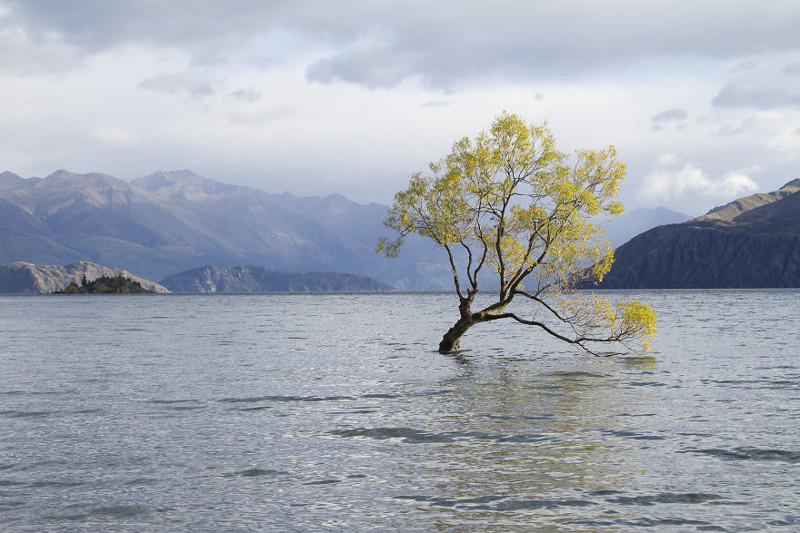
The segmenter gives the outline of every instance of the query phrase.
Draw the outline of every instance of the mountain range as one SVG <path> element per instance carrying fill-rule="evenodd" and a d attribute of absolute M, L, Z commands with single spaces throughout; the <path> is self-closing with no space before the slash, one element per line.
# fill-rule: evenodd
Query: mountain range
<path fill-rule="evenodd" d="M 70 264 L 81 261 L 102 264 L 113 270 L 123 269 L 146 279 L 163 280 L 177 274 L 209 267 L 224 286 L 234 287 L 232 269 L 236 265 L 253 265 L 269 271 L 270 285 L 279 273 L 346 273 L 375 278 L 400 290 L 452 290 L 452 278 L 446 256 L 429 241 L 413 236 L 408 238 L 398 258 L 390 260 L 377 255 L 374 250 L 380 236 L 388 232 L 383 226 L 389 207 L 381 204 L 359 204 L 335 194 L 323 198 L 276 194 L 206 179 L 187 170 L 157 173 L 128 182 L 100 173 L 78 174 L 61 169 L 47 177 L 25 179 L 10 172 L 0 173 L 0 264 L 23 262 L 41 265 Z M 662 208 L 652 210 L 636 209 L 605 225 L 608 237 L 615 246 L 652 227 L 689 219 L 686 215 Z M 266 279 L 267 274 L 245 270 L 235 273 L 251 279 L 235 290 L 255 287 L 254 278 Z M 298 287 L 322 286 L 308 280 L 296 283 Z M 208 288 L 202 280 L 192 286 Z"/>
<path fill-rule="evenodd" d="M 636 236 L 616 250 L 614 264 L 599 287 L 613 289 L 672 288 L 709 288 L 800 287 L 800 179 L 794 179 L 776 191 L 751 195 L 713 209 L 707 214 L 683 223 L 658 226 Z"/>
<path fill-rule="evenodd" d="M 374 253 L 388 208 L 377 204 L 360 205 L 336 194 L 323 198 L 299 198 L 287 193 L 271 194 L 247 187 L 229 185 L 197 176 L 189 171 L 161 172 L 128 182 L 100 173 L 75 174 L 61 169 L 46 178 L 22 178 L 9 172 L 0 173 L 0 263 L 28 262 L 39 264 L 65 264 L 77 261 L 88 261 L 134 272 L 143 277 L 158 280 L 183 271 L 207 265 L 256 265 L 285 272 L 345 272 L 375 277 L 395 287 L 408 290 L 438 290 L 450 287 L 449 268 L 432 244 L 412 238 L 400 258 L 390 261 Z"/>

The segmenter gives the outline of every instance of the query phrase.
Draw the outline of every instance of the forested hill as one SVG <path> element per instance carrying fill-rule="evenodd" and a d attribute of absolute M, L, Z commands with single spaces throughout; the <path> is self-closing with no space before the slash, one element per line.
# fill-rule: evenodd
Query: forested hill
<path fill-rule="evenodd" d="M 140 283 L 132 280 L 121 275 L 114 277 L 103 276 L 89 282 L 84 276 L 80 285 L 74 282 L 70 283 L 65 289 L 54 291 L 55 294 L 121 294 L 144 293 L 153 293 L 154 291 L 143 288 Z"/>
<path fill-rule="evenodd" d="M 614 266 L 599 287 L 612 289 L 669 288 L 725 288 L 800 287 L 800 179 L 795 179 L 776 191 L 748 196 L 715 209 L 707 214 L 684 223 L 659 226 L 635 237 L 616 250 Z"/>

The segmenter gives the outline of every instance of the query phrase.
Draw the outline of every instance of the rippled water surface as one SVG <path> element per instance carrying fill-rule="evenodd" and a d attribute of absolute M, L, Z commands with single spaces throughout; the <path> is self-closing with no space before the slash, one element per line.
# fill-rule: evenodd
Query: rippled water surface
<path fill-rule="evenodd" d="M 649 357 L 592 358 L 516 324 L 479 325 L 465 336 L 459 357 L 436 354 L 438 339 L 456 317 L 454 298 L 446 295 L 83 296 L 0 297 L 0 530 L 21 531 L 224 531 L 285 530 L 522 531 L 540 529 L 575 531 L 713 531 L 800 530 L 800 291 L 672 291 L 635 294 L 658 308 L 660 334 Z"/>

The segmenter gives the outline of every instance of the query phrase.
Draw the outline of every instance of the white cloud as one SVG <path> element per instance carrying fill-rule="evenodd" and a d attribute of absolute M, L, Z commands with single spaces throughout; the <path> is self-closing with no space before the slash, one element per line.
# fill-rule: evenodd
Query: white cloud
<path fill-rule="evenodd" d="M 452 102 L 447 100 L 439 99 L 435 99 L 427 102 L 422 105 L 422 108 L 427 108 L 446 107 L 451 106 Z"/>
<path fill-rule="evenodd" d="M 732 171 L 725 174 L 718 179 L 710 181 L 706 186 L 706 194 L 710 196 L 729 197 L 738 197 L 757 192 L 759 188 L 758 184 L 751 179 L 747 174 L 736 171 Z"/>
<path fill-rule="evenodd" d="M 657 156 L 656 160 L 656 164 L 660 166 L 674 166 L 678 165 L 678 159 L 676 155 L 671 153 L 662 153 Z"/>
<path fill-rule="evenodd" d="M 297 109 L 291 105 L 287 105 L 276 108 L 252 110 L 245 111 L 241 110 L 232 112 L 228 115 L 232 123 L 250 126 L 259 126 L 295 115 L 297 113 Z"/>
<path fill-rule="evenodd" d="M 99 126 L 92 132 L 96 142 L 98 142 L 106 145 L 117 146 L 128 146 L 135 145 L 139 140 L 136 135 L 121 128 L 110 126 Z"/>
<path fill-rule="evenodd" d="M 662 201 L 685 196 L 698 194 L 709 197 L 722 198 L 735 198 L 758 191 L 758 185 L 745 173 L 738 171 L 730 171 L 717 178 L 713 178 L 693 163 L 687 162 L 681 166 L 675 154 L 661 154 L 657 159 L 655 168 L 644 180 L 640 193 L 645 199 L 655 199 Z"/>

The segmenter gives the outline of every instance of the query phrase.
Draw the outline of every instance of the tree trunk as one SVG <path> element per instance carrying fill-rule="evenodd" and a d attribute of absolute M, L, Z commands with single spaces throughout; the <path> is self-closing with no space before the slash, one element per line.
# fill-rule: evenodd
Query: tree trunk
<path fill-rule="evenodd" d="M 454 352 L 459 349 L 461 337 L 466 333 L 468 329 L 479 321 L 474 319 L 472 316 L 468 316 L 460 318 L 453 327 L 448 330 L 443 337 L 439 345 L 439 353 L 445 354 Z"/>

